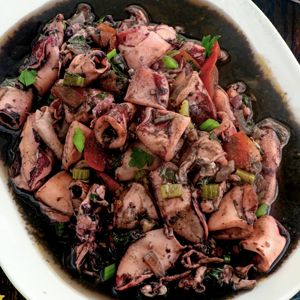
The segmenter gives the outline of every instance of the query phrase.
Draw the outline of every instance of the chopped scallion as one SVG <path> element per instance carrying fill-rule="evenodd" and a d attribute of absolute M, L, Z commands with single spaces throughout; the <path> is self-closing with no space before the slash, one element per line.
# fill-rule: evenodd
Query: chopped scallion
<path fill-rule="evenodd" d="M 108 61 L 110 62 L 113 57 L 117 55 L 116 49 L 114 49 L 108 53 L 107 54 Z"/>
<path fill-rule="evenodd" d="M 83 87 L 84 85 L 84 76 L 83 78 L 80 74 L 66 73 L 63 80 L 63 84 L 69 86 L 79 87 Z"/>
<path fill-rule="evenodd" d="M 178 64 L 172 57 L 166 56 L 167 57 L 163 57 L 162 60 L 166 66 L 167 68 L 172 69 L 178 68 Z"/>
<path fill-rule="evenodd" d="M 255 176 L 255 175 L 240 169 L 237 169 L 235 174 L 240 177 L 243 182 L 253 184 L 253 181 L 254 183 L 256 177 Z"/>
<path fill-rule="evenodd" d="M 183 188 L 181 184 L 167 184 L 165 185 L 161 185 L 161 194 L 162 198 L 166 199 L 167 198 L 172 198 L 181 196 L 183 193 Z"/>
<path fill-rule="evenodd" d="M 183 100 L 185 101 L 182 101 L 179 112 L 179 114 L 189 117 L 190 116 L 189 111 L 189 104 L 188 100 Z M 192 123 L 190 121 L 189 129 L 194 129 L 194 127 Z"/>
<path fill-rule="evenodd" d="M 74 168 L 73 171 L 72 175 L 73 179 L 78 180 L 85 180 L 89 179 L 90 175 L 90 170 L 88 169 L 84 169 Z"/>
<path fill-rule="evenodd" d="M 109 279 L 115 275 L 116 271 L 115 263 L 112 264 L 104 268 L 103 277 L 103 281 L 105 281 Z"/>
<path fill-rule="evenodd" d="M 84 148 L 85 138 L 85 137 L 80 127 L 76 127 L 73 135 L 72 140 L 77 150 L 78 150 L 81 154 Z"/>
<path fill-rule="evenodd" d="M 135 181 L 137 182 L 146 183 L 144 184 L 149 184 L 149 182 L 147 178 L 149 175 L 149 171 L 145 169 L 140 169 L 142 170 L 138 170 L 135 174 Z"/>
<path fill-rule="evenodd" d="M 217 184 L 203 184 L 202 187 L 202 194 L 203 198 L 210 199 L 211 199 L 215 198 L 219 196 L 219 185 Z"/>
<path fill-rule="evenodd" d="M 208 119 L 200 125 L 199 128 L 201 131 L 205 131 L 209 132 L 218 127 L 220 124 L 216 121 L 212 119 Z"/>
<path fill-rule="evenodd" d="M 267 214 L 268 212 L 268 208 L 269 208 L 268 204 L 264 203 L 260 205 L 256 212 L 256 215 L 258 218 L 262 216 Z"/>

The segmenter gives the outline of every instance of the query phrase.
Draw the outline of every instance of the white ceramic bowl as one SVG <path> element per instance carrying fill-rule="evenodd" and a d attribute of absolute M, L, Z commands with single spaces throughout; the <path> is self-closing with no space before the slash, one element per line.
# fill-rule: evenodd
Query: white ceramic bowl
<path fill-rule="evenodd" d="M 7 170 L 1 163 L 0 196 L 0 262 L 1 266 L 9 278 L 19 291 L 29 300 L 61 300 L 70 299 L 74 300 L 97 299 L 106 299 L 109 298 L 86 290 L 70 280 L 68 276 L 60 271 L 46 251 L 38 246 L 33 238 L 27 233 L 26 226 L 19 213 L 16 205 L 7 189 Z M 249 0 L 210 0 L 214 4 L 229 15 L 239 26 L 262 59 L 269 70 L 269 74 L 273 74 L 281 90 L 286 93 L 288 104 L 293 110 L 297 121 L 300 115 L 300 102 L 297 98 L 300 94 L 300 66 L 281 37 L 269 21 L 257 7 Z M 276 300 L 286 300 L 290 298 L 300 290 L 300 274 L 299 270 L 300 254 L 300 247 L 298 247 L 275 273 L 262 282 L 253 290 L 237 296 L 235 299 L 242 300 L 253 299 Z M 22 18 L 29 14 L 34 15 L 34 11 L 43 5 L 55 1 L 37 0 L 9 0 L 0 8 L 0 37 Z"/>

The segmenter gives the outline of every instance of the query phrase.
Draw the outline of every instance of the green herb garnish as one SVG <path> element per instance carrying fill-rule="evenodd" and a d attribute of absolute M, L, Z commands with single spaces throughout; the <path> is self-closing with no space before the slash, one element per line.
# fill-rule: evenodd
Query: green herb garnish
<path fill-rule="evenodd" d="M 36 70 L 32 70 L 28 71 L 29 70 L 24 70 L 19 77 L 19 81 L 26 86 L 30 86 L 31 85 L 37 81 L 36 74 L 37 76 L 37 72 Z"/>
<path fill-rule="evenodd" d="M 96 95 L 96 97 L 101 99 L 102 100 L 103 100 L 109 95 L 105 92 L 101 93 L 100 93 Z"/>
<path fill-rule="evenodd" d="M 86 43 L 85 39 L 83 35 L 80 35 L 76 36 L 73 38 L 67 41 L 68 44 L 74 44 L 85 45 Z"/>
<path fill-rule="evenodd" d="M 133 167 L 137 166 L 140 170 L 146 163 L 148 167 L 151 166 L 154 161 L 154 157 L 142 150 L 138 148 L 132 146 L 131 151 L 134 152 L 130 155 L 131 159 L 128 164 L 129 167 Z"/>
<path fill-rule="evenodd" d="M 180 35 L 182 34 L 177 34 L 176 37 L 176 39 L 180 42 L 185 40 L 184 36 Z"/>
<path fill-rule="evenodd" d="M 10 79 L 6 78 L 0 85 L 0 88 L 4 86 L 8 86 L 15 87 L 15 84 L 16 78 Z"/>
<path fill-rule="evenodd" d="M 56 232 L 56 233 L 59 237 L 62 236 L 63 232 L 64 234 L 65 228 L 65 223 L 63 222 L 61 222 L 57 224 L 55 228 Z"/>
<path fill-rule="evenodd" d="M 89 197 L 91 201 L 93 201 L 98 197 L 97 194 L 89 193 Z"/>
<path fill-rule="evenodd" d="M 72 140 L 77 150 L 81 153 L 82 153 L 83 149 L 84 149 L 85 137 L 80 127 L 76 127 L 73 135 Z"/>
<path fill-rule="evenodd" d="M 53 100 L 56 99 L 51 93 L 49 96 L 49 100 Z"/>
<path fill-rule="evenodd" d="M 207 58 L 211 55 L 214 44 L 221 36 L 219 35 L 216 36 L 211 39 L 211 36 L 209 35 L 204 37 L 203 38 L 201 44 L 205 49 L 204 56 L 205 54 L 205 58 Z"/>

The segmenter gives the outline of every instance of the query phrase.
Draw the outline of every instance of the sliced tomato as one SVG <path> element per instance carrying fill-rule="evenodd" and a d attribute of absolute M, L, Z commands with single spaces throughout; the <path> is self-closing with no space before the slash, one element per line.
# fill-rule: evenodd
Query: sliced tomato
<path fill-rule="evenodd" d="M 113 179 L 108 175 L 104 173 L 99 173 L 99 175 L 103 180 L 108 187 L 110 191 L 114 193 L 119 190 L 120 190 L 121 187 L 120 184 Z"/>
<path fill-rule="evenodd" d="M 261 156 L 258 150 L 251 140 L 243 131 L 240 131 L 235 134 L 231 136 L 229 140 L 224 142 L 223 148 L 227 154 L 227 161 L 234 160 L 235 164 L 235 168 L 244 169 L 242 170 L 250 171 L 252 164 L 261 160 Z"/>
<path fill-rule="evenodd" d="M 214 44 L 211 55 L 205 61 L 203 66 L 201 70 L 200 77 L 203 83 L 211 98 L 213 98 L 214 93 L 214 89 L 216 85 L 217 83 L 218 85 L 218 71 L 216 65 L 217 60 L 220 54 L 220 48 L 217 40 Z"/>
<path fill-rule="evenodd" d="M 106 166 L 106 155 L 105 151 L 98 143 L 95 137 L 94 132 L 95 131 L 91 131 L 85 142 L 84 151 L 84 158 L 87 162 L 92 168 L 101 172 L 103 172 Z"/>

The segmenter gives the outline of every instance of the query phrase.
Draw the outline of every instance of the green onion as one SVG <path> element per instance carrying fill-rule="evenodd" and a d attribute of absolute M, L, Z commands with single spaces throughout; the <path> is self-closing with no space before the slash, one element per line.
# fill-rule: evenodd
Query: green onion
<path fill-rule="evenodd" d="M 224 257 L 224 262 L 225 264 L 229 264 L 231 260 L 231 258 L 229 254 L 224 254 L 223 259 Z"/>
<path fill-rule="evenodd" d="M 78 180 L 85 180 L 89 179 L 90 175 L 90 170 L 88 169 L 84 169 L 74 168 L 73 171 L 72 175 L 73 179 Z"/>
<path fill-rule="evenodd" d="M 178 64 L 172 57 L 166 56 L 167 57 L 163 57 L 162 60 L 166 66 L 167 68 L 172 69 L 178 68 Z"/>
<path fill-rule="evenodd" d="M 203 198 L 211 199 L 215 198 L 219 196 L 219 185 L 217 184 L 203 184 L 202 187 L 202 193 Z"/>
<path fill-rule="evenodd" d="M 159 176 L 163 178 L 164 179 L 168 180 L 175 181 L 175 173 L 173 169 L 169 168 L 168 168 L 164 165 L 162 165 L 161 170 Z"/>
<path fill-rule="evenodd" d="M 172 57 L 176 55 L 180 54 L 182 53 L 178 50 L 174 50 L 169 52 L 168 51 L 167 56 L 168 56 Z"/>
<path fill-rule="evenodd" d="M 84 85 L 84 76 L 83 78 L 80 74 L 66 73 L 63 80 L 63 84 L 69 86 L 79 87 L 83 87 Z"/>
<path fill-rule="evenodd" d="M 76 127 L 73 135 L 72 140 L 77 150 L 81 153 L 82 153 L 83 149 L 84 149 L 85 137 L 80 127 Z"/>
<path fill-rule="evenodd" d="M 212 119 L 207 119 L 206 121 L 199 126 L 199 128 L 201 131 L 205 131 L 209 132 L 218 127 L 220 124 L 216 121 Z"/>
<path fill-rule="evenodd" d="M 180 107 L 179 114 L 189 117 L 190 116 L 189 111 L 189 104 L 188 100 L 183 100 Z M 192 123 L 190 121 L 189 128 L 190 129 L 194 129 L 194 127 Z"/>
<path fill-rule="evenodd" d="M 137 182 L 146 183 L 144 184 L 149 184 L 149 182 L 147 178 L 150 172 L 148 171 L 150 170 L 142 169 L 140 170 L 138 170 L 135 174 L 135 181 Z"/>
<path fill-rule="evenodd" d="M 109 279 L 115 275 L 116 271 L 115 263 L 112 264 L 104 268 L 103 277 L 103 281 L 105 281 Z"/>
<path fill-rule="evenodd" d="M 110 62 L 113 57 L 117 55 L 116 49 L 114 49 L 108 53 L 107 54 L 108 61 Z"/>
<path fill-rule="evenodd" d="M 243 182 L 252 184 L 255 180 L 255 175 L 240 169 L 237 169 L 235 174 L 240 177 Z"/>
<path fill-rule="evenodd" d="M 32 70 L 28 71 L 29 70 L 24 70 L 20 75 L 18 79 L 20 82 L 26 86 L 30 86 L 31 85 L 37 81 L 36 74 L 37 76 L 37 72 L 36 70 Z"/>
<path fill-rule="evenodd" d="M 165 185 L 161 185 L 161 194 L 162 198 L 172 198 L 181 196 L 183 193 L 183 188 L 181 184 L 167 184 Z"/>
<path fill-rule="evenodd" d="M 183 100 L 180 107 L 179 114 L 189 117 L 189 104 L 188 100 Z"/>
<path fill-rule="evenodd" d="M 268 212 L 268 208 L 269 208 L 268 204 L 264 203 L 261 205 L 260 205 L 256 212 L 256 215 L 258 218 L 262 216 L 267 214 Z"/>

